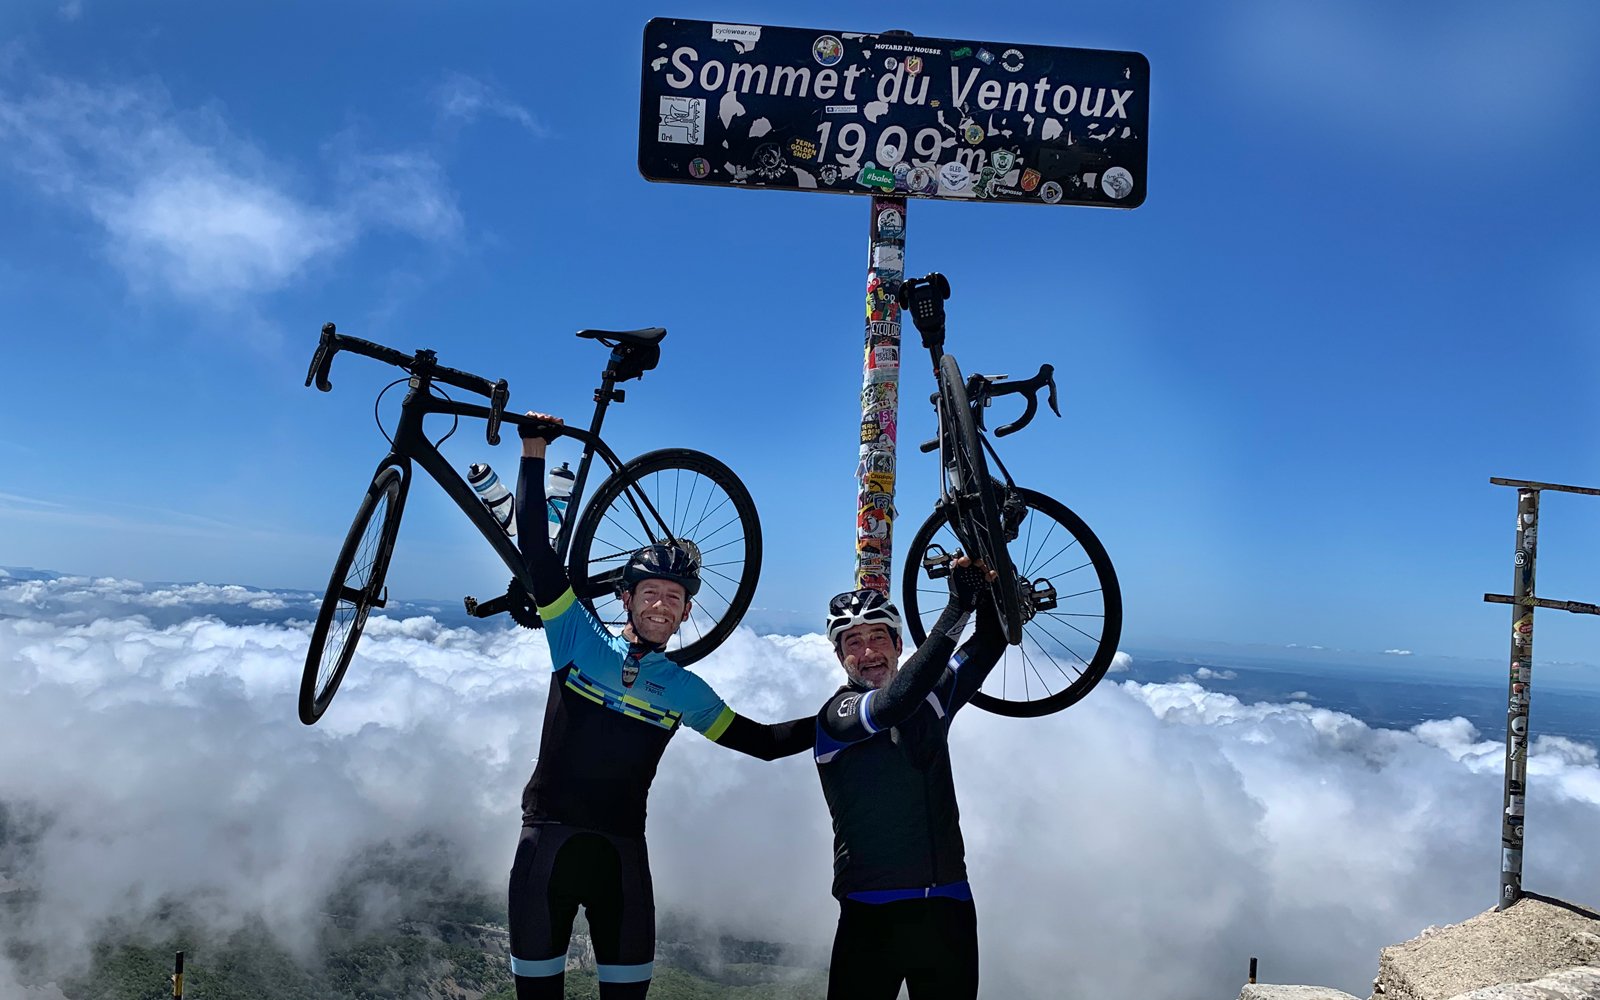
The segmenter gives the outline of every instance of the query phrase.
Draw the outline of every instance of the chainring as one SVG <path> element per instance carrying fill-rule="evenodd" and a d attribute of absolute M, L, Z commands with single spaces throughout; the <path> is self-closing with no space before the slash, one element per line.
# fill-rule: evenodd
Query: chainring
<path fill-rule="evenodd" d="M 509 583 L 506 597 L 508 604 L 507 612 L 518 625 L 528 629 L 539 629 L 543 627 L 543 623 L 537 611 L 536 606 L 531 596 L 517 579 L 513 578 Z"/>

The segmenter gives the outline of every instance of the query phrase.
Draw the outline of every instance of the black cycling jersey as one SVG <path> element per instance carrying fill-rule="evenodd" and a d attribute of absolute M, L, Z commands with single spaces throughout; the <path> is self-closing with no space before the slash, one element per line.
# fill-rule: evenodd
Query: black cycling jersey
<path fill-rule="evenodd" d="M 668 741 L 686 723 L 719 744 L 769 760 L 810 749 L 816 730 L 811 718 L 764 726 L 734 713 L 699 676 L 668 659 L 660 650 L 612 634 L 577 600 L 548 538 L 543 487 L 544 460 L 524 458 L 519 471 L 517 524 L 520 544 L 550 647 L 553 667 L 538 762 L 523 794 L 524 828 L 510 882 L 511 960 L 519 1000 L 540 1000 L 562 994 L 566 951 L 577 906 L 584 905 L 594 938 L 601 997 L 611 1000 L 643 997 L 651 979 L 654 944 L 654 905 L 644 837 L 648 790 Z"/>
<path fill-rule="evenodd" d="M 817 717 L 815 759 L 835 831 L 833 895 L 873 902 L 904 898 L 965 881 L 964 849 L 947 745 L 949 720 L 977 691 L 1005 648 L 1003 633 L 988 601 L 979 610 L 977 632 L 952 656 L 954 642 L 939 625 L 908 659 L 892 683 L 880 691 L 846 684 L 831 697 Z M 945 612 L 947 618 L 957 614 L 953 607 Z"/>

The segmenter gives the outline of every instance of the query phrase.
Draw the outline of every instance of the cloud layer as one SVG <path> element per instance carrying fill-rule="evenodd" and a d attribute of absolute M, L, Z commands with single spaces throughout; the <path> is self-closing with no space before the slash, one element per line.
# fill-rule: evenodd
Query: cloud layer
<path fill-rule="evenodd" d="M 329 147 L 338 157 L 330 179 L 307 178 L 263 153 L 252 141 L 232 131 L 217 107 L 180 108 L 161 85 L 152 81 L 98 84 L 35 73 L 25 85 L 0 75 L 0 163 L 38 192 L 68 205 L 94 223 L 103 236 L 106 255 L 138 290 L 161 290 L 190 300 L 231 301 L 280 289 L 314 263 L 334 258 L 372 232 L 399 232 L 429 243 L 454 241 L 463 227 L 454 192 L 432 154 L 419 150 L 370 150 L 343 135 Z"/>
<path fill-rule="evenodd" d="M 294 720 L 294 694 L 309 632 L 301 619 L 232 625 L 221 617 L 285 597 L 239 587 L 194 591 L 212 616 L 143 613 L 183 599 L 179 589 L 80 579 L 0 581 L 0 795 L 15 829 L 36 823 L 37 840 L 0 856 L 0 874 L 38 892 L 37 919 L 2 933 L 44 944 L 67 965 L 106 919 L 145 915 L 173 893 L 195 901 L 223 929 L 255 915 L 291 944 L 316 923 L 324 892 L 363 846 L 427 833 L 455 845 L 462 876 L 499 895 L 517 835 L 519 793 L 536 753 L 550 658 L 540 633 L 452 628 L 430 617 L 375 618 L 336 703 L 314 729 Z M 1191 682 L 1143 685 L 1109 680 L 1079 707 L 1041 720 L 1007 720 L 972 710 L 960 716 L 952 742 L 983 943 L 985 996 L 1227 995 L 1238 987 L 1247 957 L 1260 956 L 1276 981 L 1317 982 L 1364 994 L 1380 947 L 1492 907 L 1497 889 L 1501 748 L 1457 718 L 1393 732 L 1303 704 L 1246 704 Z M 837 910 L 828 895 L 830 826 L 811 763 L 803 758 L 767 764 L 735 756 L 686 731 L 669 748 L 651 799 L 651 847 L 662 911 L 686 910 L 713 926 L 813 947 L 827 945 Z M 1600 898 L 1591 834 L 1600 818 L 1600 771 L 1593 746 L 1545 738 L 1532 751 L 1528 887 L 1590 905 Z M 769 721 L 810 714 L 837 682 L 838 667 L 821 637 L 759 636 L 743 629 L 698 669 L 738 711 Z"/>

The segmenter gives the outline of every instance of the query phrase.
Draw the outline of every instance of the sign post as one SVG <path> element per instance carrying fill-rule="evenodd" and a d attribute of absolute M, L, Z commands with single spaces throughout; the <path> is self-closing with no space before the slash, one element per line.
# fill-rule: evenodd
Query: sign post
<path fill-rule="evenodd" d="M 1146 199 L 1149 63 L 1140 53 L 921 37 L 898 31 L 878 34 L 655 18 L 644 29 L 638 166 L 648 181 L 864 195 L 872 198 L 857 502 L 857 587 L 889 591 L 896 455 L 900 329 L 895 293 L 903 276 L 907 206 L 910 199 L 1135 208 Z"/>
<path fill-rule="evenodd" d="M 1518 494 L 1512 595 L 1484 594 L 1485 602 L 1513 605 L 1506 737 L 1501 844 L 1500 895 L 1495 909 L 1503 910 L 1515 904 L 1523 895 L 1523 870 L 1528 767 L 1529 716 L 1531 703 L 1534 609 L 1541 607 L 1588 614 L 1600 614 L 1600 607 L 1590 603 L 1541 599 L 1535 595 L 1535 582 L 1540 494 L 1545 490 L 1600 496 L 1600 489 L 1491 477 L 1491 484 L 1516 487 Z"/>
<path fill-rule="evenodd" d="M 861 403 L 860 459 L 857 471 L 858 486 L 855 588 L 872 589 L 889 594 L 892 566 L 892 527 L 894 508 L 901 326 L 896 291 L 903 278 L 907 204 L 903 198 L 873 197 L 871 204 L 869 264 L 866 295 L 866 326 Z"/>

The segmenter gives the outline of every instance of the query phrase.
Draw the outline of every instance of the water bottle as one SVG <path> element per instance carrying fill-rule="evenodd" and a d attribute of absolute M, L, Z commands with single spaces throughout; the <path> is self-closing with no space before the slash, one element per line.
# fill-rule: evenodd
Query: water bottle
<path fill-rule="evenodd" d="M 468 470 L 468 482 L 488 509 L 508 535 L 514 536 L 516 531 L 515 518 L 515 495 L 504 486 L 488 464 L 473 463 Z"/>
<path fill-rule="evenodd" d="M 575 481 L 575 474 L 569 467 L 567 462 L 563 462 L 560 466 L 551 470 L 547 476 L 546 493 L 547 500 L 549 536 L 553 544 L 559 534 Z"/>

